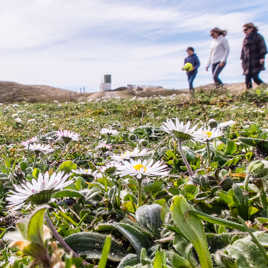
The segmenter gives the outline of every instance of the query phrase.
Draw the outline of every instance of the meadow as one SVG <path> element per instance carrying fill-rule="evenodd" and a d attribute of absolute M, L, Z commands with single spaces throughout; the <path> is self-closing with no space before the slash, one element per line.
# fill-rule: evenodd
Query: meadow
<path fill-rule="evenodd" d="M 268 268 L 268 201 L 267 197 L 268 183 L 268 89 L 264 87 L 234 96 L 225 91 L 203 90 L 197 92 L 194 99 L 184 99 L 179 95 L 118 99 L 99 99 L 88 102 L 0 104 L 0 267 L 99 267 L 200 268 Z"/>

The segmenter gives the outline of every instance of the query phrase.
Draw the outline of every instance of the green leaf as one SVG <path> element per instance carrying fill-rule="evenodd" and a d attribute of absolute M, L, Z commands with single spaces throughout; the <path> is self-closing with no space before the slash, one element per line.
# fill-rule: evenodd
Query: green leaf
<path fill-rule="evenodd" d="M 239 137 L 239 140 L 243 143 L 247 145 L 253 146 L 257 148 L 258 148 L 258 150 L 264 153 L 266 153 L 268 150 L 268 140 L 261 139 L 257 138 L 243 137 Z"/>
<path fill-rule="evenodd" d="M 137 228 L 127 223 L 119 223 L 114 225 L 117 230 L 128 240 L 136 251 L 138 255 L 139 255 L 142 249 L 143 248 L 147 249 L 151 247 L 153 244 L 153 242 L 150 236 L 145 232 L 143 232 Z"/>
<path fill-rule="evenodd" d="M 228 140 L 225 150 L 225 155 L 233 155 L 237 150 L 237 146 L 235 142 L 231 140 Z"/>
<path fill-rule="evenodd" d="M 243 194 L 243 192 L 240 187 L 236 184 L 234 184 L 233 187 L 234 198 L 235 206 L 237 207 L 239 215 L 244 219 L 247 220 L 248 218 L 248 213 L 249 207 L 248 202 L 248 198 L 247 196 Z"/>
<path fill-rule="evenodd" d="M 59 213 L 62 217 L 75 226 L 78 226 L 80 224 L 76 222 L 69 216 L 64 212 L 63 211 L 59 211 Z"/>
<path fill-rule="evenodd" d="M 66 189 L 61 191 L 60 191 L 53 194 L 53 197 L 56 198 L 62 198 L 66 197 L 73 198 L 73 197 L 82 198 L 84 199 L 84 195 L 77 191 L 73 190 Z"/>
<path fill-rule="evenodd" d="M 181 268 L 194 268 L 189 261 L 185 258 L 181 256 L 180 255 L 173 252 L 169 252 L 168 255 L 168 256 L 171 261 L 172 267 Z"/>
<path fill-rule="evenodd" d="M 202 268 L 212 268 L 212 260 L 208 248 L 207 239 L 203 227 L 201 220 L 196 216 L 188 213 L 194 209 L 190 206 L 182 195 L 178 195 L 173 198 L 172 203 L 170 209 L 174 223 L 178 227 L 180 231 L 193 245 L 198 255 L 200 263 Z"/>
<path fill-rule="evenodd" d="M 250 236 L 240 239 L 236 240 L 232 245 L 229 245 L 220 251 L 216 253 L 217 258 L 216 259 L 218 265 L 227 265 L 227 262 L 230 262 L 230 258 L 232 258 L 236 265 L 231 267 L 241 268 L 264 268 L 268 267 L 267 259 L 261 252 Z M 255 232 L 254 234 L 260 244 L 264 246 L 268 246 L 268 234 L 263 232 Z M 225 267 L 229 267 L 231 266 L 223 266 Z"/>
<path fill-rule="evenodd" d="M 76 233 L 69 236 L 64 239 L 67 244 L 76 252 L 81 255 L 85 255 L 87 259 L 101 259 L 102 253 L 106 238 L 106 235 L 98 234 L 100 233 L 88 232 L 79 232 L 81 233 Z M 108 259 L 117 262 L 119 262 L 126 254 L 124 247 L 118 242 L 116 240 L 112 239 L 111 248 L 110 253 Z"/>
<path fill-rule="evenodd" d="M 138 258 L 136 254 L 129 254 L 125 256 L 120 262 L 117 268 L 124 268 L 128 266 L 128 265 L 132 266 L 138 264 L 139 260 L 138 262 Z"/>
<path fill-rule="evenodd" d="M 16 225 L 16 226 L 19 230 L 23 238 L 26 240 L 28 239 L 27 230 L 28 226 L 28 222 L 27 220 L 23 220 L 19 222 Z"/>
<path fill-rule="evenodd" d="M 72 170 L 77 169 L 77 165 L 70 160 L 68 160 L 64 162 L 59 166 L 58 170 L 61 171 L 63 171 L 67 173 L 70 173 Z"/>
<path fill-rule="evenodd" d="M 146 228 L 154 233 L 158 232 L 162 224 L 161 217 L 161 212 L 162 208 L 160 205 L 156 204 L 151 204 L 153 205 L 144 205 L 138 208 L 135 214 L 137 222 L 142 226 Z"/>
<path fill-rule="evenodd" d="M 44 207 L 37 209 L 32 215 L 28 223 L 27 232 L 27 240 L 31 242 L 35 243 L 41 246 L 45 245 L 44 244 L 43 226 L 44 222 L 44 216 L 46 212 L 47 208 L 48 207 Z"/>
<path fill-rule="evenodd" d="M 111 246 L 112 240 L 111 236 L 107 236 L 106 238 L 102 252 L 102 255 L 98 265 L 98 268 L 105 268 L 106 266 L 106 265 L 108 258 Z"/>
<path fill-rule="evenodd" d="M 195 215 L 201 219 L 208 222 L 215 224 L 217 224 L 225 226 L 229 228 L 235 229 L 239 230 L 243 232 L 247 232 L 247 229 L 241 224 L 239 224 L 235 222 L 231 221 L 216 217 L 209 215 L 200 211 L 194 210 L 192 210 L 188 213 Z"/>
<path fill-rule="evenodd" d="M 166 268 L 166 257 L 164 252 L 157 251 L 155 254 L 155 256 L 153 262 L 153 268 Z"/>

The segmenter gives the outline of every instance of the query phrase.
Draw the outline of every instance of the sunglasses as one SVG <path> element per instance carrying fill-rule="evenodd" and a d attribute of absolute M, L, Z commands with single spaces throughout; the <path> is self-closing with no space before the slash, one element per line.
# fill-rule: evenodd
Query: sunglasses
<path fill-rule="evenodd" d="M 250 29 L 249 26 L 248 28 L 246 28 L 242 31 L 245 33 Z"/>

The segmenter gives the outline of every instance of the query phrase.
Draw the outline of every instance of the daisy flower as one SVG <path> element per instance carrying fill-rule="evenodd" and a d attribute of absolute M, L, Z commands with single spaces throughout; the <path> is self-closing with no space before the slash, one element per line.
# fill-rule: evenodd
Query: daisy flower
<path fill-rule="evenodd" d="M 130 161 L 124 161 L 116 166 L 118 173 L 121 176 L 126 176 L 128 175 L 138 177 L 136 178 L 141 179 L 146 176 L 152 177 L 161 176 L 167 176 L 169 173 L 168 168 L 166 165 L 159 161 L 155 162 L 152 160 L 134 160 L 130 159 Z"/>
<path fill-rule="evenodd" d="M 230 126 L 230 127 L 236 123 L 235 121 L 231 120 L 229 121 L 223 122 L 219 124 L 218 123 L 218 128 L 223 129 L 224 129 Z"/>
<path fill-rule="evenodd" d="M 38 142 L 38 138 L 36 136 L 32 137 L 32 138 L 27 140 L 23 142 L 21 142 L 21 145 L 25 146 L 23 147 L 28 147 L 29 145 L 33 143 L 37 143 Z"/>
<path fill-rule="evenodd" d="M 15 210 L 19 209 L 26 203 L 30 202 L 34 204 L 41 204 L 46 203 L 50 200 L 51 196 L 54 192 L 58 191 L 68 186 L 73 183 L 73 180 L 68 180 L 70 175 L 67 174 L 66 176 L 64 172 L 53 173 L 51 176 L 47 171 L 45 174 L 39 173 L 38 178 L 31 181 L 26 181 L 20 185 L 15 185 L 13 190 L 9 193 L 6 199 L 9 203 L 8 207 Z"/>
<path fill-rule="evenodd" d="M 152 154 L 152 152 L 145 149 L 140 150 L 136 147 L 133 151 L 127 151 L 119 155 L 113 155 L 110 157 L 114 160 L 119 162 L 124 160 L 128 160 L 132 158 L 141 157 L 145 157 Z"/>
<path fill-rule="evenodd" d="M 108 151 L 112 150 L 112 146 L 103 142 L 101 142 L 94 148 L 98 150 L 99 149 L 108 150 Z"/>
<path fill-rule="evenodd" d="M 100 132 L 101 135 L 106 135 L 115 136 L 119 134 L 120 133 L 116 130 L 111 129 L 107 128 L 102 128 Z"/>
<path fill-rule="evenodd" d="M 203 128 L 194 132 L 194 139 L 201 142 L 207 142 L 219 137 L 223 136 L 224 135 L 220 128 Z"/>
<path fill-rule="evenodd" d="M 68 130 L 58 130 L 56 133 L 57 139 L 59 140 L 61 139 L 66 143 L 70 142 L 71 140 L 76 141 L 80 140 L 79 139 L 79 134 L 76 133 Z"/>
<path fill-rule="evenodd" d="M 32 143 L 24 147 L 30 151 L 32 151 L 36 153 L 40 153 L 47 154 L 52 152 L 55 150 L 49 145 L 34 143 Z"/>
<path fill-rule="evenodd" d="M 176 137 L 182 140 L 187 140 L 192 138 L 197 126 L 193 126 L 192 128 L 189 121 L 185 124 L 182 122 L 177 118 L 173 119 L 169 119 L 164 123 L 163 124 L 161 128 L 163 131 Z"/>

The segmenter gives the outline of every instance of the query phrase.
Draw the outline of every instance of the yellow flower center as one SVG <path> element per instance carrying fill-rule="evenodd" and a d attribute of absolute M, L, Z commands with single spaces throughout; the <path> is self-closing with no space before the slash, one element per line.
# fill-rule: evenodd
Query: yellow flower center
<path fill-rule="evenodd" d="M 209 139 L 212 135 L 212 132 L 210 131 L 206 131 L 205 133 Z"/>
<path fill-rule="evenodd" d="M 138 171 L 141 171 L 142 168 L 146 173 L 147 168 L 143 165 L 142 164 L 138 164 L 132 167 L 134 168 L 134 169 Z"/>

